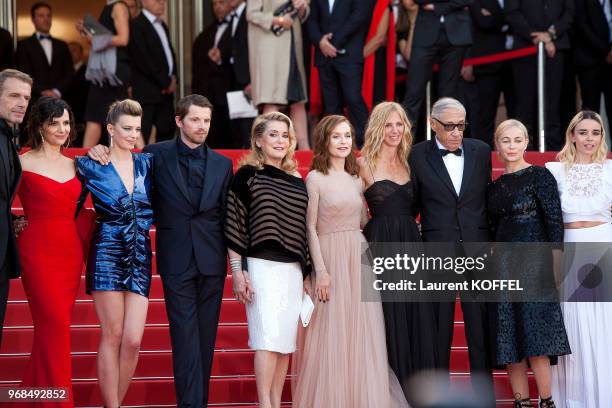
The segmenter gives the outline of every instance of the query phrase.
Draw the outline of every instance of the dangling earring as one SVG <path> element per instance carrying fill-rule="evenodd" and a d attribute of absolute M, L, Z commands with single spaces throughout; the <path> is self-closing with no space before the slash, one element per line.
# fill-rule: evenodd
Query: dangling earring
<path fill-rule="evenodd" d="M 113 144 L 113 136 L 111 135 L 109 135 L 109 147 L 112 148 Z"/>
<path fill-rule="evenodd" d="M 45 143 L 45 139 L 44 139 L 42 130 L 40 130 L 39 133 L 41 140 L 41 144 L 44 144 Z"/>

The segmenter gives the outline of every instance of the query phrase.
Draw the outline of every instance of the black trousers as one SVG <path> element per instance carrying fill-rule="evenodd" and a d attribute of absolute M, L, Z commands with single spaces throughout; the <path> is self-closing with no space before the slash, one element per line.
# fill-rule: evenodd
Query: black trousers
<path fill-rule="evenodd" d="M 145 142 L 149 142 L 152 126 L 155 125 L 156 129 L 156 141 L 160 141 L 172 139 L 174 137 L 175 129 L 174 114 L 173 95 L 163 95 L 160 103 L 154 104 L 142 103 L 143 113 L 141 128 L 142 134 Z"/>
<path fill-rule="evenodd" d="M 530 146 L 533 150 L 538 148 L 537 119 L 537 56 L 528 56 L 513 61 L 513 73 L 516 99 L 518 102 L 516 108 L 516 118 L 525 125 L 530 136 Z M 545 65 L 545 123 L 546 151 L 559 151 L 564 143 L 560 120 L 560 101 L 563 76 L 564 52 L 557 50 L 554 58 L 546 58 Z"/>
<path fill-rule="evenodd" d="M 0 265 L 0 348 L 2 344 L 2 335 L 5 317 L 8 298 L 10 281 L 8 278 L 8 269 L 5 262 L 5 265 Z"/>
<path fill-rule="evenodd" d="M 513 82 L 512 64 L 509 62 L 504 62 L 501 68 L 497 71 L 489 73 L 484 73 L 476 75 L 476 84 L 478 88 L 480 107 L 478 122 L 479 134 L 472 136 L 482 140 L 493 147 L 493 137 L 495 129 L 495 120 L 498 108 L 500 96 L 503 93 L 508 117 L 515 117 L 515 92 Z"/>
<path fill-rule="evenodd" d="M 343 115 L 345 102 L 348 109 L 349 119 L 355 130 L 357 143 L 360 148 L 363 145 L 365 128 L 368 117 L 368 110 L 362 95 L 362 87 L 363 63 L 337 63 L 332 60 L 319 67 L 320 83 L 323 99 L 326 114 L 332 114 Z"/>
<path fill-rule="evenodd" d="M 250 149 L 250 137 L 252 124 L 254 119 L 252 118 L 241 118 L 239 119 L 234 119 L 230 120 L 230 126 L 232 138 L 232 142 L 230 148 L 239 149 Z"/>
<path fill-rule="evenodd" d="M 175 387 L 178 407 L 200 408 L 208 406 L 208 394 L 211 371 L 220 310 L 221 306 L 225 276 L 205 276 L 200 273 L 193 257 L 189 266 L 182 274 L 162 276 L 166 309 L 170 325 L 170 331 L 173 354 L 173 363 Z"/>
<path fill-rule="evenodd" d="M 465 333 L 467 341 L 469 356 L 470 370 L 473 377 L 472 384 L 474 390 L 480 397 L 482 401 L 490 401 L 490 406 L 495 406 L 495 396 L 492 377 L 491 348 L 490 320 L 488 316 L 488 308 L 486 303 L 465 302 L 461 301 L 461 307 L 463 312 Z M 438 325 L 440 366 L 448 371 L 450 370 L 450 359 L 454 325 L 455 302 L 439 302 L 438 307 Z"/>
<path fill-rule="evenodd" d="M 457 98 L 457 88 L 466 47 L 462 46 L 453 46 L 449 41 L 443 24 L 439 31 L 438 40 L 430 47 L 419 47 L 413 46 L 411 54 L 411 61 L 408 67 L 406 97 L 402 103 L 414 128 L 416 127 L 425 95 L 427 82 L 431 80 L 434 63 L 438 60 L 440 67 L 438 85 L 438 97 L 452 97 Z"/>
<path fill-rule="evenodd" d="M 227 105 L 220 105 L 215 104 L 212 114 L 211 120 L 211 124 L 206 141 L 207 145 L 212 148 L 217 149 L 231 148 L 231 135 L 229 113 Z"/>
<path fill-rule="evenodd" d="M 601 104 L 601 96 L 603 92 L 605 100 L 606 112 L 608 119 L 612 121 L 612 66 L 603 61 L 599 64 L 591 67 L 584 67 L 577 68 L 578 73 L 578 77 L 582 98 L 582 109 L 600 112 Z"/>

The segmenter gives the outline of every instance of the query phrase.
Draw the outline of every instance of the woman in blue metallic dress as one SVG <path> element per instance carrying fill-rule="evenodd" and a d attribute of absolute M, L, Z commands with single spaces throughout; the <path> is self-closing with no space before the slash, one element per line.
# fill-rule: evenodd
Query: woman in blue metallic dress
<path fill-rule="evenodd" d="M 83 204 L 86 194 L 90 192 L 97 215 L 96 228 L 91 243 L 87 265 L 87 293 L 92 294 L 101 329 L 101 336 L 97 359 L 97 371 L 105 407 L 118 407 L 125 396 L 137 363 L 139 350 L 147 313 L 149 292 L 151 280 L 151 260 L 152 256 L 149 232 L 153 219 L 151 200 L 152 186 L 152 154 L 131 152 L 140 134 L 142 109 L 136 101 L 124 100 L 111 105 L 107 119 L 107 129 L 111 138 L 110 165 L 103 165 L 86 157 L 76 158 L 77 174 L 83 185 L 83 192 L 79 206 Z"/>

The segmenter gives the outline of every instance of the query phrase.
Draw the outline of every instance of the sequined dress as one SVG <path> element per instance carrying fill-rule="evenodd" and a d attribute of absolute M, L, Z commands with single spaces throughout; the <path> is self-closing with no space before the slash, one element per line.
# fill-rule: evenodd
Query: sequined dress
<path fill-rule="evenodd" d="M 563 223 L 559 198 L 554 177 L 547 169 L 531 166 L 516 172 L 502 175 L 488 187 L 488 216 L 495 242 L 548 242 L 559 243 L 563 241 Z M 495 348 L 494 362 L 500 369 L 510 363 L 516 363 L 528 357 L 545 355 L 549 357 L 552 364 L 556 364 L 558 356 L 569 354 L 570 349 L 559 303 L 553 302 L 528 302 L 523 303 L 499 303 L 494 306 L 494 327 L 492 331 Z M 548 276 L 553 279 L 553 271 L 531 270 L 520 271 L 525 276 Z M 537 268 L 547 264 L 535 262 L 532 267 Z"/>
<path fill-rule="evenodd" d="M 134 189 L 132 195 L 128 192 L 113 164 L 103 165 L 86 157 L 76 157 L 77 175 L 83 185 L 83 193 L 79 205 L 83 204 L 86 194 L 91 193 L 97 216 L 97 226 L 92 238 L 87 265 L 86 281 L 87 293 L 100 290 L 111 291 L 129 291 L 148 297 L 151 281 L 151 263 L 152 255 L 149 230 L 153 222 L 153 212 L 151 203 L 152 191 L 152 173 L 153 155 L 146 153 L 134 153 L 133 157 L 134 163 Z"/>

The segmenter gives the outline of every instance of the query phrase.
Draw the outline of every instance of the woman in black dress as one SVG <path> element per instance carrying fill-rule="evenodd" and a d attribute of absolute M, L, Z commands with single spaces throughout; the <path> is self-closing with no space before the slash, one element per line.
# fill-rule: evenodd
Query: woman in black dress
<path fill-rule="evenodd" d="M 409 121 L 401 105 L 394 102 L 382 102 L 373 109 L 365 134 L 365 143 L 359 160 L 360 174 L 365 186 L 364 195 L 368 205 L 371 218 L 365 227 L 363 232 L 368 243 L 408 243 L 421 241 L 420 233 L 415 219 L 416 211 L 414 206 L 415 194 L 415 185 L 411 180 L 407 158 L 411 150 L 412 140 Z M 437 331 L 433 305 L 429 303 L 410 303 L 394 301 L 385 301 L 385 294 L 382 294 L 388 357 L 389 363 L 401 384 L 407 399 L 410 403 L 410 397 L 407 392 L 407 380 L 421 370 L 437 368 L 439 360 L 435 348 Z"/>
<path fill-rule="evenodd" d="M 522 158 L 529 141 L 527 130 L 521 122 L 511 119 L 501 123 L 495 133 L 496 149 L 505 166 L 505 172 L 488 187 L 488 216 L 495 242 L 540 242 L 563 243 L 563 224 L 560 201 L 554 177 L 547 169 L 530 165 Z M 494 306 L 495 334 L 495 361 L 498 368 L 507 369 L 515 399 L 515 407 L 534 407 L 530 400 L 527 371 L 529 365 L 534 373 L 540 398 L 540 408 L 551 408 L 555 406 L 551 394 L 551 365 L 557 364 L 557 356 L 571 354 L 559 302 L 552 302 L 499 303 Z M 554 277 L 551 264 L 538 258 L 528 258 L 529 267 L 517 269 L 526 281 L 532 282 L 548 280 L 554 286 Z M 498 265 L 503 268 L 504 260 Z"/>
<path fill-rule="evenodd" d="M 116 68 L 113 74 L 119 82 L 111 83 L 106 81 L 102 84 L 92 82 L 89 89 L 86 109 L 84 117 L 86 124 L 83 147 L 87 148 L 95 146 L 99 142 L 102 132 L 102 126 L 105 122 L 107 112 L 113 102 L 124 99 L 128 97 L 127 90 L 130 74 L 130 63 L 127 48 L 129 40 L 129 28 L 130 12 L 127 4 L 121 0 L 108 0 L 100 15 L 99 23 L 108 29 L 112 34 L 102 49 L 96 51 L 104 51 L 114 46 L 116 53 Z M 84 29 L 82 22 L 77 22 L 77 30 L 91 41 L 93 36 Z M 144 147 L 141 136 L 136 147 L 140 148 Z M 97 43 L 92 43 L 94 49 Z"/>

